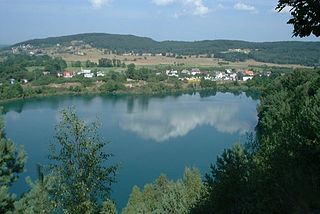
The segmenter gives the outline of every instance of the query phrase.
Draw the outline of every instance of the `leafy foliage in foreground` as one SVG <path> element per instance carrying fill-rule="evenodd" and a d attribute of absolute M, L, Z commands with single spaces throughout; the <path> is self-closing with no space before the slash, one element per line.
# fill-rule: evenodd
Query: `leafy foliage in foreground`
<path fill-rule="evenodd" d="M 236 146 L 226 151 L 217 159 L 217 163 L 211 167 L 211 172 L 207 176 L 205 182 L 209 192 L 209 196 L 205 198 L 197 205 L 195 212 L 210 213 L 214 211 L 218 213 L 317 213 L 320 209 L 320 168 L 319 164 L 320 158 L 320 71 L 306 72 L 296 72 L 292 75 L 276 78 L 261 97 L 261 101 L 258 111 L 259 120 L 256 129 L 256 140 L 250 140 L 247 148 Z"/>
<path fill-rule="evenodd" d="M 0 119 L 0 213 L 5 213 L 5 212 L 13 210 L 14 206 L 15 195 L 9 192 L 9 189 L 15 181 L 17 181 L 19 174 L 23 172 L 24 166 L 26 159 L 25 153 L 23 149 L 17 149 L 13 142 L 7 139 L 5 135 L 4 128 L 4 123 L 2 117 Z"/>
<path fill-rule="evenodd" d="M 308 36 L 312 34 L 318 37 L 320 36 L 320 15 L 319 11 L 320 7 L 320 1 L 316 0 L 279 0 L 278 5 L 276 9 L 280 12 L 281 11 L 285 8 L 290 8 L 291 17 L 287 23 L 294 25 L 293 36 L 298 36 L 303 37 Z"/>
<path fill-rule="evenodd" d="M 63 110 L 61 113 L 62 119 L 56 129 L 56 137 L 57 147 L 53 147 L 52 154 L 50 157 L 52 174 L 55 180 L 51 194 L 53 199 L 57 206 L 57 209 L 67 213 L 96 213 L 101 207 L 100 201 L 108 200 L 112 184 L 115 180 L 115 174 L 117 170 L 117 166 L 113 165 L 107 166 L 106 162 L 112 155 L 104 151 L 106 144 L 99 135 L 97 130 L 100 125 L 96 122 L 88 125 L 77 117 L 76 113 L 72 110 Z"/>
<path fill-rule="evenodd" d="M 189 169 L 187 168 L 182 179 L 175 182 L 169 181 L 165 175 L 161 175 L 154 183 L 145 185 L 142 192 L 136 185 L 133 189 L 126 207 L 123 211 L 124 214 L 147 213 L 169 213 L 176 214 L 188 213 L 189 211 L 195 204 L 205 192 L 200 173 L 197 169 Z"/>

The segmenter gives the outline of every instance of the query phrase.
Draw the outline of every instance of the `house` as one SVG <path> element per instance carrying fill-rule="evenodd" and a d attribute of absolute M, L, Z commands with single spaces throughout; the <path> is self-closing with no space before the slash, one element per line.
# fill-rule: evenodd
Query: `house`
<path fill-rule="evenodd" d="M 231 73 L 233 74 L 229 74 L 230 79 L 234 81 L 238 80 L 237 79 L 237 74 L 235 73 Z"/>
<path fill-rule="evenodd" d="M 221 72 L 217 72 L 216 75 L 216 77 L 214 78 L 219 79 L 223 79 L 225 77 L 225 73 Z"/>
<path fill-rule="evenodd" d="M 27 79 L 23 79 L 20 81 L 24 84 L 27 84 L 28 82 L 28 80 Z"/>
<path fill-rule="evenodd" d="M 87 78 L 93 78 L 94 77 L 94 73 L 84 73 L 84 77 Z"/>
<path fill-rule="evenodd" d="M 253 76 L 244 76 L 243 79 L 243 81 L 247 81 L 253 79 Z"/>
<path fill-rule="evenodd" d="M 16 80 L 12 78 L 12 79 L 9 80 L 10 84 L 15 84 L 16 82 Z"/>
<path fill-rule="evenodd" d="M 185 69 L 181 71 L 181 74 L 188 75 L 190 75 L 192 73 L 188 70 Z"/>
<path fill-rule="evenodd" d="M 249 76 L 254 76 L 255 75 L 253 71 L 249 70 L 245 70 L 244 73 L 244 75 Z"/>
<path fill-rule="evenodd" d="M 262 74 L 265 76 L 270 77 L 272 73 L 271 71 L 266 71 Z"/>
<path fill-rule="evenodd" d="M 194 75 L 201 74 L 201 71 L 197 68 L 195 68 L 191 70 L 191 75 L 196 76 Z"/>
<path fill-rule="evenodd" d="M 101 71 L 98 71 L 97 73 L 97 77 L 104 77 L 105 75 L 106 74 Z"/>
<path fill-rule="evenodd" d="M 74 76 L 74 72 L 68 71 L 64 71 L 63 73 L 63 77 L 66 78 L 72 78 Z"/>
<path fill-rule="evenodd" d="M 179 71 L 173 70 L 167 70 L 166 73 L 167 76 L 172 77 L 179 77 L 178 72 Z"/>

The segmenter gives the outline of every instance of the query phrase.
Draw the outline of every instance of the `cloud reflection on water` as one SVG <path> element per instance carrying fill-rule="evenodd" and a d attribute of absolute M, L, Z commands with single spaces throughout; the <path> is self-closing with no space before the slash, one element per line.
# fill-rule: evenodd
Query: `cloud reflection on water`
<path fill-rule="evenodd" d="M 178 101 L 172 106 L 159 103 L 155 105 L 149 106 L 148 110 L 139 111 L 136 108 L 132 113 L 124 114 L 120 121 L 120 127 L 125 130 L 133 132 L 143 138 L 153 140 L 158 142 L 162 142 L 173 138 L 185 136 L 191 131 L 201 126 L 206 125 L 212 126 L 219 132 L 231 134 L 235 133 L 244 134 L 249 131 L 252 131 L 256 120 L 256 115 L 251 113 L 256 110 L 254 104 L 252 109 L 243 109 L 241 102 L 232 102 L 228 101 L 224 102 L 180 102 Z"/>

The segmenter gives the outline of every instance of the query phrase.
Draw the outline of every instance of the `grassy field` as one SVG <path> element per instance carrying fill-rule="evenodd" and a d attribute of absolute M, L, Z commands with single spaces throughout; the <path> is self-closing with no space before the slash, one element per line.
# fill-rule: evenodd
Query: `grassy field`
<path fill-rule="evenodd" d="M 290 64 L 278 64 L 259 62 L 253 60 L 249 60 L 244 62 L 227 62 L 220 59 L 214 58 L 210 58 L 191 56 L 187 56 L 180 59 L 175 58 L 171 57 L 157 56 L 126 56 L 111 54 L 104 54 L 103 51 L 94 48 L 90 48 L 85 50 L 86 55 L 82 56 L 65 53 L 61 54 L 56 54 L 50 55 L 56 57 L 61 57 L 68 62 L 77 61 L 85 62 L 85 61 L 89 60 L 93 62 L 98 62 L 99 59 L 103 58 L 114 59 L 118 59 L 127 64 L 133 63 L 137 66 L 142 67 L 166 66 L 171 65 L 177 65 L 188 68 L 195 67 L 215 67 L 225 68 L 223 67 L 232 68 L 240 68 L 244 69 L 252 67 L 276 67 L 299 68 L 308 68 L 305 66 Z M 116 68 L 111 69 L 116 71 Z M 119 70 L 124 70 L 120 68 Z"/>

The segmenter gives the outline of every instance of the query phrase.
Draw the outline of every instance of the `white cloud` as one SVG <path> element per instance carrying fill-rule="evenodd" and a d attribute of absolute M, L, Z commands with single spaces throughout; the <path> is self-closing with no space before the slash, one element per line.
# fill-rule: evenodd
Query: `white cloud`
<path fill-rule="evenodd" d="M 195 15 L 199 15 L 201 16 L 207 14 L 209 12 L 209 8 L 205 6 L 202 0 L 185 0 L 186 4 L 193 8 L 193 14 Z"/>
<path fill-rule="evenodd" d="M 258 13 L 257 9 L 253 6 L 243 3 L 238 2 L 238 3 L 235 4 L 234 7 L 235 10 L 243 11 L 247 11 L 253 13 Z"/>
<path fill-rule="evenodd" d="M 196 16 L 202 16 L 210 12 L 208 7 L 204 5 L 203 0 L 152 0 L 153 3 L 159 6 L 166 6 L 175 3 L 177 3 L 187 8 L 188 8 L 189 11 L 192 11 L 192 14 Z M 176 13 L 175 12 L 174 17 L 178 17 L 182 14 L 180 13 Z M 176 15 L 179 14 L 178 16 Z"/>
<path fill-rule="evenodd" d="M 109 0 L 89 0 L 93 8 L 99 9 L 100 8 L 104 5 L 105 5 L 109 2 L 111 1 Z"/>

